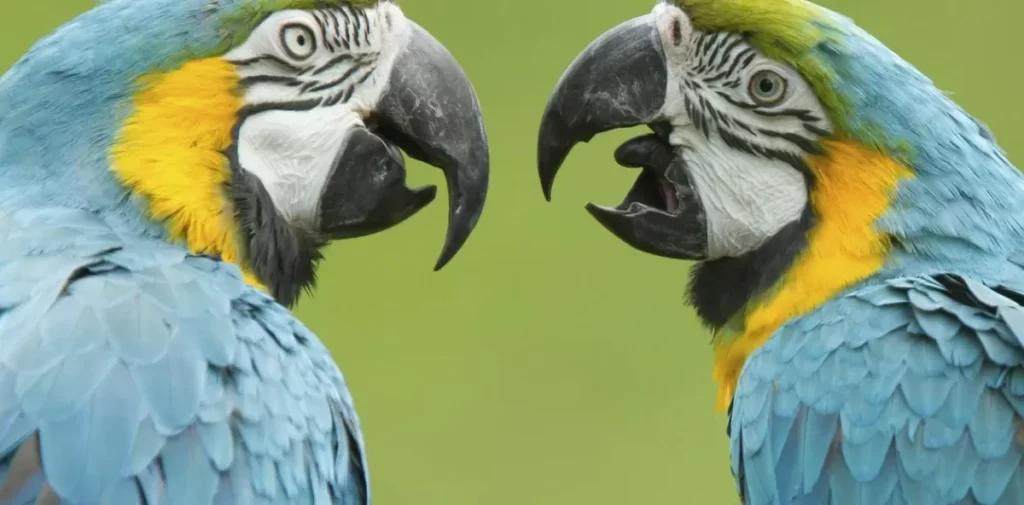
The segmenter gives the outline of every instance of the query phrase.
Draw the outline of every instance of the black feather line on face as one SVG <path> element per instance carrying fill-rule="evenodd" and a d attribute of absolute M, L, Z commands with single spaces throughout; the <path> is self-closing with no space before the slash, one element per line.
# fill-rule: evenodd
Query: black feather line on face
<path fill-rule="evenodd" d="M 244 108 L 240 114 L 232 133 L 233 144 L 224 152 L 232 172 L 232 176 L 225 189 L 234 209 L 236 223 L 239 227 L 244 262 L 267 288 L 278 303 L 289 307 L 295 304 L 303 291 L 312 290 L 316 284 L 316 266 L 323 257 L 321 251 L 325 241 L 290 225 L 278 211 L 265 187 L 257 177 L 241 168 L 237 155 L 238 130 L 246 117 L 262 111 L 278 109 L 295 110 L 307 110 L 316 106 L 318 102 L 310 101 L 287 104 L 266 104 Z"/>
<path fill-rule="evenodd" d="M 315 287 L 317 263 L 323 258 L 320 249 L 325 243 L 313 236 L 291 226 L 278 212 L 260 180 L 250 173 L 236 170 L 228 187 L 228 192 L 233 203 L 244 247 L 247 264 L 270 291 L 275 300 L 286 306 L 294 305 L 304 290 L 309 291 Z"/>

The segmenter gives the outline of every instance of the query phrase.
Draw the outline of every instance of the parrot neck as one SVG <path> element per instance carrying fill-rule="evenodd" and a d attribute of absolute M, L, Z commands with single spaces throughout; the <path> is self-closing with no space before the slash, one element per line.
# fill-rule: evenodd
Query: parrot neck
<path fill-rule="evenodd" d="M 749 257 L 699 265 L 691 289 L 691 299 L 713 300 L 716 292 L 720 299 L 739 307 L 718 324 L 711 324 L 715 331 L 715 379 L 719 386 L 718 408 L 727 408 L 746 359 L 770 338 L 781 325 L 806 314 L 861 283 L 898 276 L 952 272 L 998 282 L 1024 279 L 1024 175 L 1011 165 L 985 130 L 977 130 L 977 142 L 935 143 L 944 149 L 916 148 L 904 163 L 887 153 L 854 141 L 823 142 L 827 155 L 807 160 L 814 182 L 810 194 L 812 215 L 784 235 L 790 245 L 769 244 Z M 713 286 L 714 275 L 724 273 L 723 267 L 737 270 L 720 278 L 744 279 L 745 284 Z M 941 160 L 943 164 L 929 164 L 923 160 Z M 726 292 L 729 288 L 747 291 Z"/>
<path fill-rule="evenodd" d="M 12 190 L 14 202 L 20 206 L 64 206 L 102 213 L 108 222 L 127 232 L 181 244 L 192 252 L 216 255 L 241 267 L 249 285 L 264 287 L 243 261 L 244 250 L 226 189 L 233 176 L 223 152 L 231 143 L 230 133 L 242 101 L 234 95 L 238 77 L 231 66 L 217 57 L 189 62 L 173 72 L 149 74 L 104 90 L 102 85 L 86 92 L 77 87 L 100 75 L 91 76 L 76 69 L 83 82 L 73 79 L 42 79 L 36 61 L 26 60 L 0 79 L 0 91 L 18 98 L 0 106 L 0 186 Z"/>
<path fill-rule="evenodd" d="M 219 255 L 223 260 L 239 265 L 248 284 L 264 288 L 247 264 L 234 209 L 226 190 L 234 178 L 225 153 L 232 143 L 231 131 L 243 102 L 236 92 L 239 78 L 232 65 L 219 57 L 190 61 L 172 72 L 150 74 L 139 79 L 140 89 L 131 98 L 132 111 L 120 128 L 109 151 L 109 169 L 132 194 L 141 198 L 145 213 L 149 218 L 165 225 L 168 240 L 185 244 L 192 252 Z"/>
<path fill-rule="evenodd" d="M 101 4 L 64 25 L 39 41 L 0 78 L 0 187 L 9 197 L 0 206 L 58 205 L 97 212 L 129 233 L 166 238 L 166 228 L 146 217 L 145 204 L 122 185 L 110 170 L 109 151 L 121 126 L 132 113 L 131 99 L 140 77 L 153 72 L 156 61 L 166 69 L 178 68 L 183 62 L 213 48 L 218 40 L 216 23 L 196 24 L 206 0 L 143 2 L 113 0 Z"/>
<path fill-rule="evenodd" d="M 1007 160 L 992 142 L 987 147 L 975 146 L 963 150 L 959 158 L 947 158 L 958 170 L 947 170 L 925 166 L 915 170 L 915 178 L 902 184 L 891 209 L 879 219 L 878 228 L 892 237 L 894 246 L 882 274 L 887 276 L 925 274 L 942 271 L 972 276 L 992 282 L 1020 281 L 1024 273 L 1014 262 L 1020 262 L 1024 247 L 1024 175 Z"/>
<path fill-rule="evenodd" d="M 856 286 L 895 276 L 952 272 L 993 281 L 1024 280 L 1024 175 L 1009 162 L 987 128 L 954 103 L 927 78 L 872 37 L 849 24 L 842 37 L 822 46 L 816 58 L 829 70 L 828 80 L 843 98 L 841 107 L 831 106 L 837 120 L 836 141 L 823 141 L 827 156 L 807 160 L 811 174 L 810 215 L 746 257 L 706 263 L 697 267 L 691 283 L 691 298 L 705 322 L 715 330 L 715 379 L 719 386 L 719 409 L 728 405 L 745 361 L 785 323 L 800 317 Z"/>
<path fill-rule="evenodd" d="M 232 143 L 244 101 L 240 92 L 239 76 L 233 64 L 219 57 L 192 60 L 172 71 L 148 75 L 139 80 L 140 88 L 131 99 L 132 112 L 120 129 L 110 152 L 110 169 L 121 183 L 144 201 L 147 217 L 165 224 L 169 240 L 185 244 L 192 252 L 219 255 L 223 260 L 239 266 L 246 281 L 253 286 L 271 293 L 278 302 L 289 306 L 295 303 L 303 291 L 314 284 L 316 267 L 322 256 L 320 249 L 324 243 L 321 238 L 291 225 L 279 212 L 259 178 L 231 163 Z"/>
<path fill-rule="evenodd" d="M 953 101 L 928 78 L 873 37 L 851 23 L 846 23 L 841 37 L 818 52 L 818 58 L 833 70 L 832 82 L 846 103 L 836 114 L 842 134 L 873 147 L 912 169 L 913 177 L 901 182 L 891 205 L 876 223 L 877 230 L 892 238 L 894 247 L 887 258 L 884 276 L 940 269 L 990 276 L 1024 243 L 1024 176 L 1007 158 L 988 128 Z"/>
<path fill-rule="evenodd" d="M 181 245 L 193 252 L 216 255 L 239 266 L 249 284 L 271 292 L 279 302 L 290 306 L 313 282 L 320 244 L 298 234 L 280 218 L 258 180 L 233 172 L 225 155 L 242 101 L 237 92 L 238 76 L 233 66 L 216 56 L 203 57 L 223 42 L 215 18 L 196 24 L 208 7 L 208 0 L 164 0 L 145 2 L 113 0 L 85 13 L 40 41 L 0 79 L 0 209 L 61 206 L 92 211 L 123 233 L 149 237 Z"/>
<path fill-rule="evenodd" d="M 715 358 L 714 377 L 719 386 L 718 409 L 724 409 L 730 401 L 741 370 L 747 358 L 770 338 L 780 326 L 817 308 L 841 292 L 881 271 L 892 248 L 890 237 L 876 227 L 876 222 L 891 207 L 899 184 L 912 178 L 912 170 L 883 153 L 853 141 L 824 141 L 825 155 L 807 158 L 807 165 L 813 180 L 809 196 L 810 217 L 794 225 L 787 238 L 802 237 L 786 244 L 786 248 L 762 249 L 751 255 L 742 269 L 756 274 L 747 278 L 744 293 L 726 295 L 746 302 L 715 328 Z M 694 277 L 695 281 L 708 274 L 706 264 Z M 709 271 L 720 269 L 720 265 L 711 265 Z M 695 286 L 711 286 L 708 280 Z"/>

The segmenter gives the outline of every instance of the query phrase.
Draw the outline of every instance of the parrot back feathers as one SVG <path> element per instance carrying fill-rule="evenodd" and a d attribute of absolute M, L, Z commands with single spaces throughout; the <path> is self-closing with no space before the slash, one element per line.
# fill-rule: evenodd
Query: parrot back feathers
<path fill-rule="evenodd" d="M 904 504 L 967 504 L 1006 505 L 1024 503 L 1024 285 L 990 284 L 965 276 L 944 274 L 897 278 L 859 288 L 803 318 L 791 321 L 749 359 L 741 376 L 729 415 L 733 470 L 746 504 L 869 505 Z"/>
<path fill-rule="evenodd" d="M 250 504 L 368 504 L 369 498 L 361 431 L 344 381 L 327 351 L 315 336 L 270 297 L 246 285 L 237 267 L 159 241 L 121 236 L 92 213 L 60 209 L 33 209 L 0 216 L 0 239 L 5 243 L 0 264 L 0 505 L 31 503 L 67 503 L 219 505 Z M 61 224 L 34 228 L 42 220 Z"/>

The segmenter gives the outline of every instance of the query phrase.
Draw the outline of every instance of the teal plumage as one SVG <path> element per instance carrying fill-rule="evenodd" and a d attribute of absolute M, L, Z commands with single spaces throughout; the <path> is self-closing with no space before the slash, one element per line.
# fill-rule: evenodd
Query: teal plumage
<path fill-rule="evenodd" d="M 53 207 L 0 214 L 0 339 L 5 344 L 0 352 L 0 504 L 32 504 L 41 491 L 40 467 L 33 453 L 38 443 L 49 486 L 71 503 L 219 505 L 236 504 L 366 504 L 368 487 L 362 435 L 344 379 L 320 341 L 280 305 L 242 281 L 238 268 L 209 257 L 189 255 L 183 249 L 162 242 L 119 233 L 96 214 Z"/>
<path fill-rule="evenodd" d="M 0 505 L 370 505 L 371 495 L 362 433 L 345 380 L 322 342 L 287 310 L 314 285 L 323 245 L 376 233 L 401 223 L 435 199 L 436 187 L 408 188 L 404 158 L 391 135 L 416 150 L 410 155 L 442 170 L 449 185 L 449 230 L 435 269 L 440 269 L 461 249 L 481 216 L 488 182 L 489 150 L 478 99 L 460 65 L 441 43 L 388 0 L 108 0 L 38 41 L 0 80 Z M 366 121 L 370 115 L 390 129 L 383 133 Z"/>
<path fill-rule="evenodd" d="M 1024 413 L 1024 284 L 990 284 L 957 275 L 939 274 L 928 276 L 899 277 L 859 287 L 802 318 L 787 323 L 746 363 L 731 409 L 732 468 L 740 483 L 747 505 L 784 504 L 886 505 L 891 504 L 1015 504 L 1024 502 L 1024 473 L 1021 417 Z"/>
<path fill-rule="evenodd" d="M 740 377 L 730 414 L 732 468 L 747 505 L 778 504 L 890 505 L 903 504 L 1008 505 L 1024 502 L 1024 271 L 1017 258 L 1024 228 L 1024 178 L 1006 157 L 987 128 L 946 97 L 928 79 L 865 32 L 844 19 L 839 37 L 817 48 L 819 59 L 838 71 L 840 91 L 852 101 L 853 122 L 880 141 L 879 148 L 912 167 L 915 177 L 900 184 L 892 206 L 877 222 L 878 229 L 900 241 L 879 273 L 842 293 L 810 313 L 783 325 L 747 362 Z"/>
<path fill-rule="evenodd" d="M 722 406 L 728 406 L 731 467 L 744 505 L 1016 505 L 1024 502 L 1024 175 L 1012 164 L 990 131 L 913 66 L 844 16 L 804 0 L 669 0 L 657 2 L 651 12 L 606 31 L 579 54 L 557 83 L 540 122 L 537 171 L 546 197 L 571 148 L 603 131 L 646 124 L 656 133 L 628 141 L 615 152 L 616 163 L 643 171 L 618 207 L 587 206 L 593 217 L 622 241 L 646 253 L 698 262 L 692 272 L 688 298 L 704 323 L 715 331 L 715 374 Z"/>

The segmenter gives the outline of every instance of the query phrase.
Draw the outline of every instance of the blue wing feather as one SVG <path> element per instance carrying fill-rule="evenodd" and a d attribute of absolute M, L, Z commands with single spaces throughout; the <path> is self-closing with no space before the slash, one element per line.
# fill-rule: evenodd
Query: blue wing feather
<path fill-rule="evenodd" d="M 94 214 L 63 209 L 31 209 L 0 217 L 0 505 L 29 505 L 47 493 L 51 503 L 129 505 L 226 505 L 369 504 L 369 495 L 362 436 L 345 382 L 325 347 L 285 309 L 264 294 L 245 285 L 236 267 L 164 243 L 119 235 Z"/>
<path fill-rule="evenodd" d="M 858 289 L 781 328 L 745 365 L 730 409 L 733 470 L 746 505 L 885 505 L 908 504 L 961 505 L 1016 505 L 1024 498 L 1024 290 L 951 275 L 897 279 Z"/>

